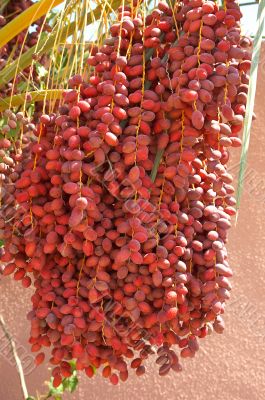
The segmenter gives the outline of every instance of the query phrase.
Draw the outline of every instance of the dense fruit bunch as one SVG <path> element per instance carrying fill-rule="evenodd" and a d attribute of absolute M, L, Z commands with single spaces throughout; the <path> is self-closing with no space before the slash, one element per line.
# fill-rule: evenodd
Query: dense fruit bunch
<path fill-rule="evenodd" d="M 13 220 L 13 212 L 15 204 L 15 199 L 13 195 L 14 190 L 13 183 L 17 176 L 14 170 L 15 164 L 21 161 L 22 153 L 21 148 L 21 143 L 26 144 L 35 127 L 34 123 L 21 112 L 14 113 L 12 110 L 6 110 L 2 116 L 2 120 L 0 144 L 0 185 L 2 210 L 1 211 L 0 228 L 4 227 L 3 219 L 9 221 Z M 49 31 L 50 29 L 44 18 L 35 21 L 30 30 L 25 30 L 0 49 L 0 70 L 2 70 L 7 64 L 11 62 L 37 43 L 39 33 L 43 31 Z M 29 7 L 34 4 L 31 0 L 9 0 L 6 4 L 0 17 L 0 28 L 15 18 Z M 19 91 L 18 83 L 25 82 L 26 78 L 33 80 L 36 85 L 40 82 L 36 68 L 33 66 L 23 70 L 21 75 L 17 75 L 14 82 L 10 82 L 0 89 L 0 97 L 6 97 Z M 14 139 L 17 132 L 20 132 L 25 136 L 18 140 Z M 47 59 L 46 55 L 39 59 L 40 63 L 45 64 Z M 37 111 L 37 107 L 35 107 L 35 117 Z"/>
<path fill-rule="evenodd" d="M 34 142 L 26 139 L 13 174 L 14 187 L 10 189 L 16 205 L 11 220 L 1 219 L 2 237 L 6 245 L 2 257 L 4 275 L 13 274 L 26 288 L 33 282 L 36 291 L 32 297 L 33 309 L 30 313 L 32 351 L 38 352 L 44 347 L 52 347 L 54 386 L 71 373 L 69 360 L 76 359 L 78 368 L 91 377 L 94 373 L 93 367 L 102 367 L 102 375 L 115 384 L 128 378 L 128 365 L 140 376 L 145 372 L 144 360 L 156 351 L 160 375 L 165 375 L 171 370 L 180 371 L 181 367 L 173 346 L 178 345 L 182 358 L 193 357 L 198 349 L 198 338 L 203 338 L 213 330 L 223 333 L 225 301 L 230 297 L 232 271 L 228 263 L 225 245 L 235 205 L 231 175 L 227 171 L 228 147 L 240 147 L 240 135 L 245 111 L 251 41 L 241 37 L 239 23 L 241 14 L 237 4 L 232 0 L 225 2 L 225 10 L 212 1 L 193 0 L 181 2 L 172 9 L 161 1 L 148 17 L 143 16 L 140 3 L 134 2 L 134 7 L 119 8 L 119 21 L 110 28 L 111 35 L 100 48 L 94 47 L 88 62 L 91 74 L 88 81 L 77 75 L 71 78 L 63 103 L 56 114 L 42 115 L 34 134 Z M 36 357 L 37 365 L 43 361 L 45 353 L 41 352 Z"/>

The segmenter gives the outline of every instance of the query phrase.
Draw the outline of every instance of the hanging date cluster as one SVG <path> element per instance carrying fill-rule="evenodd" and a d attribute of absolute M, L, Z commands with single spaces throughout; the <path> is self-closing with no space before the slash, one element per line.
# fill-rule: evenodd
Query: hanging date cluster
<path fill-rule="evenodd" d="M 87 61 L 90 73 L 88 78 L 76 75 L 71 78 L 62 102 L 56 113 L 42 115 L 34 132 L 34 140 L 24 140 L 22 153 L 12 175 L 13 185 L 3 185 L 7 192 L 11 190 L 14 201 L 12 218 L 0 220 L 5 245 L 1 257 L 4 275 L 11 274 L 26 287 L 33 285 L 32 308 L 28 315 L 31 324 L 30 341 L 38 365 L 44 360 L 43 347 L 50 347 L 55 387 L 72 372 L 69 360 L 76 359 L 76 367 L 92 377 L 96 368 L 114 384 L 127 379 L 130 367 L 139 376 L 145 373 L 145 360 L 155 352 L 160 375 L 181 371 L 180 359 L 194 356 L 199 348 L 199 340 L 214 331 L 221 334 L 224 328 L 223 315 L 226 302 L 230 297 L 232 271 L 229 264 L 225 245 L 235 207 L 233 179 L 227 168 L 229 148 L 241 146 L 240 135 L 244 120 L 251 55 L 251 40 L 241 35 L 240 28 L 241 11 L 234 0 L 226 0 L 222 9 L 213 1 L 191 0 L 170 5 L 162 2 L 146 17 L 142 5 L 135 1 L 133 7 L 119 7 L 118 21 L 110 27 L 110 35 L 100 47 L 94 46 Z"/>

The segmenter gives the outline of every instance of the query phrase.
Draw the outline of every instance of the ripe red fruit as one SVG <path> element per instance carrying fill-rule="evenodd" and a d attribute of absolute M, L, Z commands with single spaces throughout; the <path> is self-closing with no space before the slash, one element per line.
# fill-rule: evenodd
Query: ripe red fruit
<path fill-rule="evenodd" d="M 111 384 L 116 385 L 118 384 L 119 380 L 118 375 L 116 374 L 111 374 L 109 378 L 109 379 L 111 383 Z"/>
<path fill-rule="evenodd" d="M 89 366 L 85 368 L 85 372 L 88 377 L 91 378 L 94 376 L 94 370 L 92 366 Z"/>
<path fill-rule="evenodd" d="M 41 364 L 41 362 L 42 364 L 45 358 L 45 354 L 43 353 L 39 353 L 35 358 L 35 363 L 37 366 Z"/>

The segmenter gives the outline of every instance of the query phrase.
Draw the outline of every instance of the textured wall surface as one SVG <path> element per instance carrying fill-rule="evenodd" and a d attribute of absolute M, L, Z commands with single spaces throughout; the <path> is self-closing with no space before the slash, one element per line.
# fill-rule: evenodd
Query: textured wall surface
<path fill-rule="evenodd" d="M 152 360 L 149 361 L 146 376 L 138 378 L 132 374 L 128 382 L 115 387 L 106 382 L 99 376 L 90 380 L 82 375 L 78 391 L 71 397 L 65 396 L 65 399 L 80 400 L 130 400 L 136 398 L 143 400 L 157 400 L 161 399 L 176 400 L 224 400 L 228 399 L 239 400 L 260 400 L 265 398 L 265 315 L 264 311 L 265 295 L 265 270 L 264 266 L 265 252 L 264 240 L 265 236 L 263 227 L 265 198 L 265 156 L 264 152 L 265 144 L 264 126 L 265 122 L 264 100 L 265 84 L 265 46 L 263 46 L 260 67 L 255 110 L 258 118 L 253 125 L 246 181 L 237 225 L 231 229 L 229 244 L 230 262 L 234 272 L 232 297 L 225 314 L 226 329 L 223 335 L 214 334 L 200 342 L 201 348 L 195 359 L 183 361 L 184 371 L 180 374 L 171 374 L 163 378 L 159 377 Z M 0 310 L 19 347 L 19 352 L 24 360 L 24 365 L 28 365 L 26 369 L 26 379 L 30 394 L 45 393 L 46 389 L 43 383 L 50 375 L 46 365 L 32 371 L 31 357 L 27 340 L 29 329 L 26 314 L 30 307 L 30 291 L 22 290 L 21 286 L 8 278 L 1 279 Z M 5 341 L 0 330 L 0 400 L 21 400 L 22 396 L 18 376 L 4 347 Z M 238 174 L 238 164 L 236 156 L 229 164 L 234 173 Z"/>

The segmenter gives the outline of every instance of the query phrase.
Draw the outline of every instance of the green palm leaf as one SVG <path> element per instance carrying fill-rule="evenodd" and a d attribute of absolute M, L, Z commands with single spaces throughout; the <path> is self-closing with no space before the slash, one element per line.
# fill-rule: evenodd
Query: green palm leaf
<path fill-rule="evenodd" d="M 259 3 L 257 18 L 257 31 L 254 39 L 252 61 L 250 73 L 249 89 L 248 94 L 248 98 L 247 102 L 245 119 L 243 133 L 242 144 L 242 148 L 240 162 L 240 167 L 238 179 L 237 196 L 236 195 L 237 205 L 237 218 L 240 204 L 241 197 L 243 190 L 244 179 L 247 162 L 247 156 L 249 147 L 252 121 L 256 89 L 257 77 L 261 44 L 262 40 L 262 36 L 264 31 L 265 7 L 265 1 L 263 0 Z"/>

